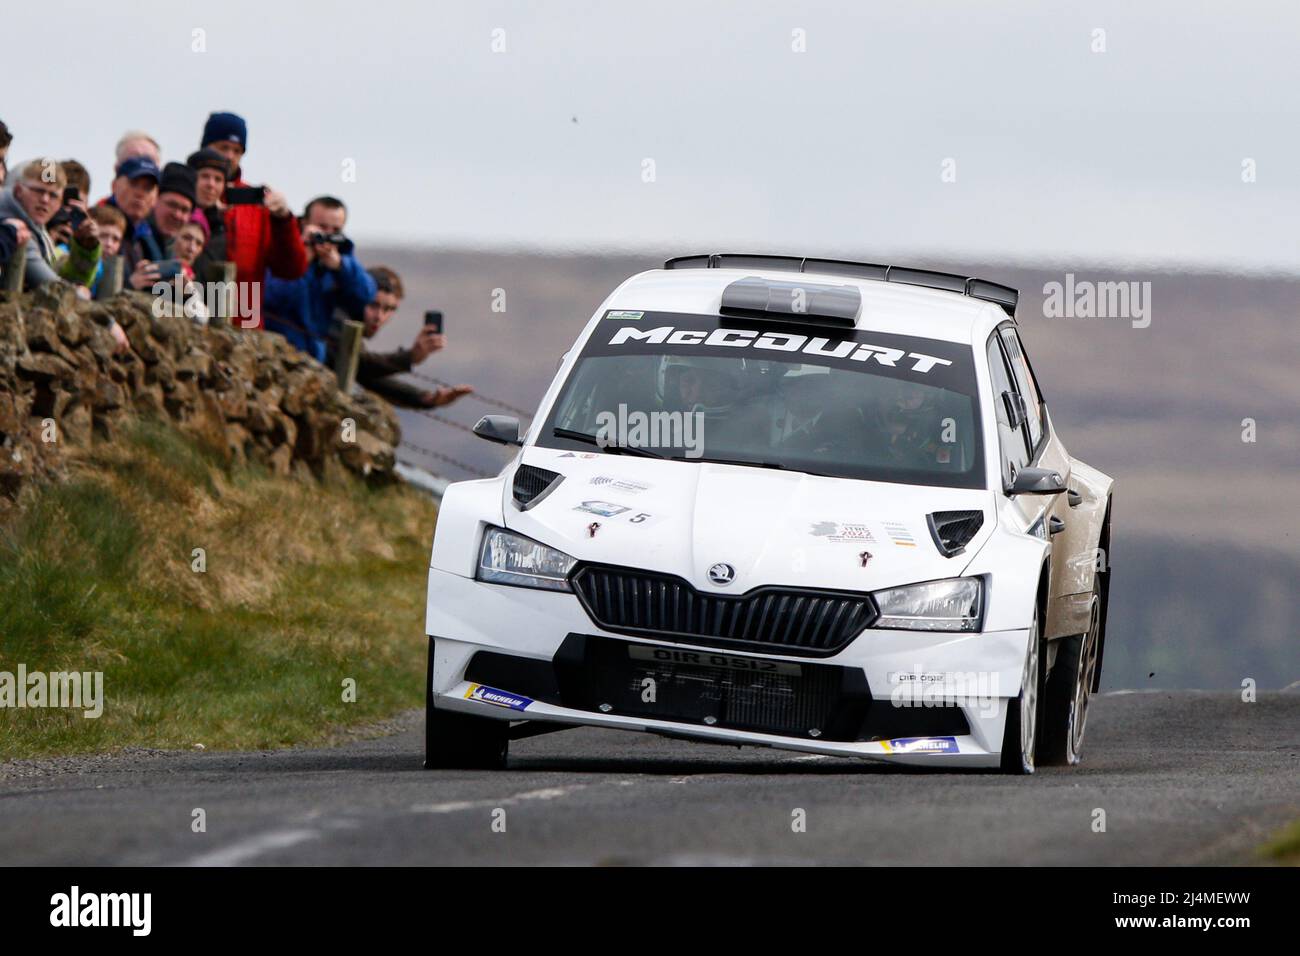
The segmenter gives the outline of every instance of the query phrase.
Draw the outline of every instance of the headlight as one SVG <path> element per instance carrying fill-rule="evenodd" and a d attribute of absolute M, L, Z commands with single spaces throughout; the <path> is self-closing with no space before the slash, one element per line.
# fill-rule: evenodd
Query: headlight
<path fill-rule="evenodd" d="M 981 615 L 983 583 L 981 578 L 969 577 L 935 581 L 874 592 L 880 615 L 873 627 L 937 631 L 974 631 L 978 629 Z"/>
<path fill-rule="evenodd" d="M 573 557 L 523 536 L 498 528 L 490 528 L 484 536 L 477 576 L 479 580 L 500 584 L 565 591 L 571 590 L 566 578 L 576 561 Z"/>

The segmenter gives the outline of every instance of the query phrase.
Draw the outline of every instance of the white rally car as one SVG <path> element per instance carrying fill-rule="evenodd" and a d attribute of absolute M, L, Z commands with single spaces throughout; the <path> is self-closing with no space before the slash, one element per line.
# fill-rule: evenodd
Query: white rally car
<path fill-rule="evenodd" d="M 514 419 L 488 415 L 474 431 L 519 450 L 497 478 L 451 484 L 441 505 L 428 575 L 427 767 L 503 767 L 509 740 L 576 725 L 643 731 L 694 741 L 748 745 L 931 766 L 990 767 L 1030 774 L 1037 763 L 1077 763 L 1091 695 L 1098 690 L 1105 631 L 1112 480 L 1065 451 L 1027 358 L 1014 317 L 1017 291 L 985 280 L 914 269 L 794 257 L 716 255 L 679 258 L 623 282 L 595 312 L 566 356 L 526 435 Z"/>

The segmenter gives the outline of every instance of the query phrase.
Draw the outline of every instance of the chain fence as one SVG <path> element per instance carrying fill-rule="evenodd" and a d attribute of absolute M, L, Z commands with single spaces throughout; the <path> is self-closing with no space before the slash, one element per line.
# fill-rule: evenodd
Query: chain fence
<path fill-rule="evenodd" d="M 450 466 L 476 478 L 492 477 L 496 474 L 435 449 L 426 447 L 404 436 L 398 448 L 419 456 L 424 460 L 419 463 L 403 459 L 399 454 L 398 459 L 402 464 L 419 468 L 438 478 L 449 480 L 449 476 L 431 467 L 427 462 L 436 462 Z M 533 413 L 502 400 L 476 391 L 464 397 L 463 401 L 476 401 L 511 413 L 521 420 L 522 429 L 531 418 Z M 473 428 L 429 409 L 406 409 L 408 411 L 445 426 L 467 434 L 473 434 Z M 413 371 L 408 373 L 411 377 L 435 386 L 454 387 L 452 383 L 418 372 Z"/>

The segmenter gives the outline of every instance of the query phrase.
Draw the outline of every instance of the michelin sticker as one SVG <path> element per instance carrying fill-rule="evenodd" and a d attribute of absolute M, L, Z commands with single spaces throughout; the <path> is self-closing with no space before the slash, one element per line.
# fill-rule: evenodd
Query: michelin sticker
<path fill-rule="evenodd" d="M 887 753 L 916 754 L 936 753 L 955 754 L 959 752 L 955 737 L 947 737 L 909 738 L 900 738 L 880 742 Z"/>
<path fill-rule="evenodd" d="M 531 704 L 536 703 L 533 699 L 508 693 L 497 689 L 478 684 L 471 684 L 465 694 L 465 698 L 487 703 L 506 708 L 522 711 L 527 709 Z"/>

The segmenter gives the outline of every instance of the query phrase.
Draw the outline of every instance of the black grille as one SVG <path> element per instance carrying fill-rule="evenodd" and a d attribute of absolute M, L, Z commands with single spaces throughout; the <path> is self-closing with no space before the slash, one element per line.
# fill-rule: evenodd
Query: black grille
<path fill-rule="evenodd" d="M 513 497 L 522 510 L 526 510 L 538 501 L 540 497 L 563 477 L 558 473 L 530 465 L 521 465 L 515 472 L 512 485 Z"/>
<path fill-rule="evenodd" d="M 740 596 L 725 596 L 698 591 L 681 578 L 621 568 L 584 565 L 572 576 L 573 587 L 591 618 L 603 629 L 701 645 L 756 649 L 808 656 L 828 655 L 841 649 L 874 620 L 877 611 L 866 594 L 772 587 L 758 588 Z"/>
<path fill-rule="evenodd" d="M 951 557 L 961 553 L 983 524 L 983 513 L 979 511 L 946 511 L 933 513 L 928 516 L 929 527 L 936 545 L 944 556 Z"/>
<path fill-rule="evenodd" d="M 611 639 L 570 638 L 555 659 L 566 705 L 606 713 L 814 739 L 854 740 L 871 700 L 863 672 L 824 664 L 784 664 L 779 672 L 776 663 L 725 654 L 631 644 Z M 766 672 L 738 666 L 746 662 L 774 668 Z M 632 657 L 634 647 L 642 656 Z"/>

